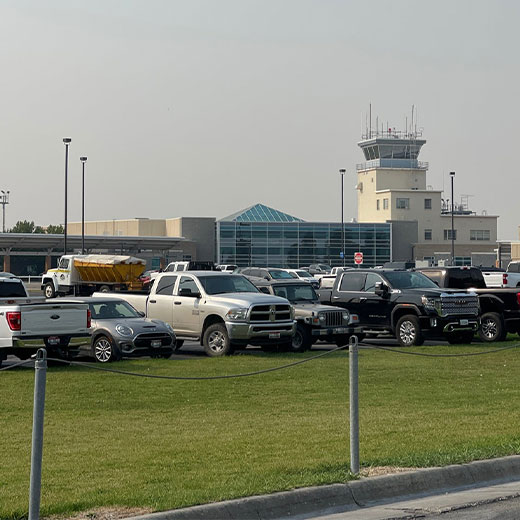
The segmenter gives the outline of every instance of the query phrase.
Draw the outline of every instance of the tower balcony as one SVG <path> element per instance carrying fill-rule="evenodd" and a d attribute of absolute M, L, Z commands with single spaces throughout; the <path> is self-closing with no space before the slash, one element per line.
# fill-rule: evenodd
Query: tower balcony
<path fill-rule="evenodd" d="M 378 158 L 380 159 L 375 159 L 362 163 L 356 164 L 356 170 L 358 171 L 369 170 L 379 168 L 408 169 L 428 170 L 429 166 L 429 162 L 423 162 L 416 159 L 402 158 Z"/>

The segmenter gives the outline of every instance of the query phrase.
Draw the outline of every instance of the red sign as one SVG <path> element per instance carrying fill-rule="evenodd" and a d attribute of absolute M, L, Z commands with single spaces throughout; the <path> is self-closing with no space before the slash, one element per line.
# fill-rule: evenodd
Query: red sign
<path fill-rule="evenodd" d="M 358 265 L 363 263 L 363 253 L 361 252 L 356 252 L 354 255 L 354 263 Z"/>

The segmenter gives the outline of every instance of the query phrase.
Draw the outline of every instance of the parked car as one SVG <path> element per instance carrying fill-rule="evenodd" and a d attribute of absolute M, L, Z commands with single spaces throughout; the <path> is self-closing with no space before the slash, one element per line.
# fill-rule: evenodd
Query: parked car
<path fill-rule="evenodd" d="M 520 261 L 511 261 L 508 265 L 506 272 L 500 271 L 485 270 L 485 279 L 487 287 L 520 287 Z"/>
<path fill-rule="evenodd" d="M 353 269 L 349 267 L 333 267 L 330 274 L 320 275 L 322 276 L 318 279 L 319 287 L 322 288 L 332 288 L 335 280 L 338 274 L 346 270 Z"/>
<path fill-rule="evenodd" d="M 344 308 L 321 304 L 313 287 L 307 281 L 295 280 L 266 280 L 257 282 L 257 286 L 261 292 L 285 298 L 291 303 L 295 310 L 295 318 L 297 323 L 296 332 L 293 338 L 292 347 L 292 352 L 302 352 L 311 348 L 319 339 L 342 346 L 347 344 L 351 335 L 361 332 L 357 325 L 359 321 L 357 315 L 353 315 Z"/>
<path fill-rule="evenodd" d="M 91 315 L 92 339 L 90 343 L 80 349 L 80 354 L 94 357 L 98 362 L 105 363 L 119 360 L 123 357 L 132 357 L 147 356 L 169 358 L 174 350 L 176 338 L 172 326 L 158 319 L 147 319 L 131 305 L 123 299 L 112 296 L 107 298 L 92 297 L 88 298 L 75 298 L 70 300 L 88 304 Z"/>
<path fill-rule="evenodd" d="M 491 288 L 487 286 L 482 273 L 480 269 L 475 267 L 461 267 L 451 266 L 447 267 L 418 268 L 415 270 L 421 272 L 430 278 L 441 288 L 456 289 L 463 290 L 467 292 L 476 293 L 479 297 L 480 308 L 481 312 L 479 334 L 482 341 L 489 342 L 501 341 L 506 338 L 507 332 L 520 333 L 520 288 Z"/>
<path fill-rule="evenodd" d="M 402 346 L 421 345 L 426 338 L 442 338 L 453 344 L 470 343 L 479 326 L 479 300 L 476 293 L 457 290 L 442 289 L 424 274 L 414 271 L 390 269 L 352 269 L 338 275 L 331 290 L 325 289 L 319 291 L 320 300 L 324 303 L 342 307 L 359 316 L 359 324 L 364 334 L 392 334 Z"/>
<path fill-rule="evenodd" d="M 159 272 L 156 270 L 147 270 L 139 276 L 139 281 L 140 281 L 142 285 L 142 289 L 146 291 L 149 291 L 153 281 L 152 275 L 154 275 Z"/>
<path fill-rule="evenodd" d="M 314 277 L 307 271 L 300 269 L 284 269 L 295 278 L 309 283 L 316 289 L 319 287 L 319 280 Z"/>
<path fill-rule="evenodd" d="M 240 274 L 247 277 L 254 283 L 261 280 L 274 280 L 283 279 L 290 280 L 294 279 L 292 275 L 285 270 L 280 268 L 266 268 L 250 267 L 242 270 Z"/>
<path fill-rule="evenodd" d="M 231 273 L 235 271 L 236 270 L 238 266 L 237 265 L 229 264 L 226 264 L 222 265 L 216 265 L 216 270 L 227 273 Z"/>
<path fill-rule="evenodd" d="M 224 274 L 217 271 L 193 271 L 180 273 L 162 273 L 158 275 L 148 296 L 128 293 L 119 295 L 149 318 L 158 318 L 168 322 L 173 327 L 178 340 L 191 339 L 199 340 L 208 356 L 221 356 L 229 354 L 238 346 L 257 345 L 267 349 L 275 347 L 290 348 L 295 329 L 294 310 L 286 299 L 261 293 L 245 276 Z M 112 297 L 106 292 L 94 295 Z"/>
<path fill-rule="evenodd" d="M 313 275 L 320 274 L 328 274 L 331 272 L 332 268 L 330 265 L 326 264 L 311 264 L 308 269 L 309 269 L 309 273 Z"/>

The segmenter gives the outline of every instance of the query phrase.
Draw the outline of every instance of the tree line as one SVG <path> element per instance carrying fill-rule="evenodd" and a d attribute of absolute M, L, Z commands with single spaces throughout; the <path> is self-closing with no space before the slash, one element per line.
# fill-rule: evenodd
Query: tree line
<path fill-rule="evenodd" d="M 49 225 L 45 227 L 35 225 L 34 221 L 22 220 L 24 221 L 19 221 L 11 228 L 7 230 L 7 232 L 14 233 L 24 233 L 47 234 L 64 234 L 64 229 L 63 225 Z"/>

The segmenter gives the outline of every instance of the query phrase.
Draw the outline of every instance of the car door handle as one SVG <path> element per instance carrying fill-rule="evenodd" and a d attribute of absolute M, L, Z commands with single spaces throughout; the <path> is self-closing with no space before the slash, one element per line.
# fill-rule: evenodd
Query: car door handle
<path fill-rule="evenodd" d="M 333 296 L 332 298 L 337 300 L 338 299 L 341 297 L 337 296 Z"/>
<path fill-rule="evenodd" d="M 150 300 L 149 303 L 156 303 L 156 300 Z"/>
<path fill-rule="evenodd" d="M 177 305 L 181 305 L 182 302 L 178 301 L 175 301 L 174 304 Z"/>

